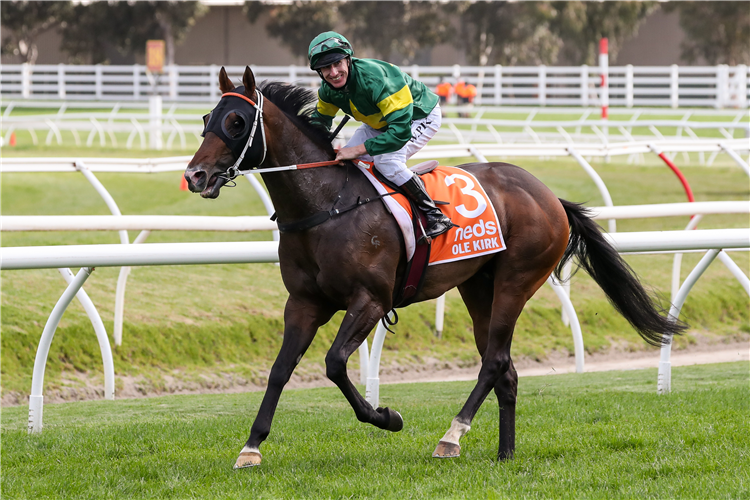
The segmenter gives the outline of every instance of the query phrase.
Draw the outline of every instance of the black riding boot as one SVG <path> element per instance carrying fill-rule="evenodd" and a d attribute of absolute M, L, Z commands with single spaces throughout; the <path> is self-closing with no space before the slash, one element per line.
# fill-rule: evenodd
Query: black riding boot
<path fill-rule="evenodd" d="M 433 238 L 447 231 L 453 227 L 451 220 L 443 214 L 426 191 L 423 183 L 418 175 L 413 175 L 412 178 L 401 186 L 406 194 L 416 203 L 419 209 L 425 213 L 427 221 L 427 225 L 425 231 L 427 238 Z"/>

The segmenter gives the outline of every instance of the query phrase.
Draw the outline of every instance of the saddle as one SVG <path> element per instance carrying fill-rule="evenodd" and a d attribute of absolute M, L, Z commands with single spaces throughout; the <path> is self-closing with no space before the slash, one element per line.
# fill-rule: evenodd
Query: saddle
<path fill-rule="evenodd" d="M 406 269 L 400 284 L 394 291 L 393 308 L 409 306 L 414 298 L 422 288 L 426 271 L 430 261 L 431 243 L 430 239 L 418 239 L 412 257 L 407 260 Z M 371 169 L 377 179 L 391 190 L 404 196 L 408 201 L 411 207 L 413 234 L 417 235 L 423 233 L 427 223 L 426 216 L 406 194 L 401 188 L 390 182 L 375 169 Z M 438 166 L 439 162 L 435 160 L 430 160 L 414 166 L 408 169 L 418 175 L 423 175 L 432 171 Z M 435 200 L 435 204 L 448 204 Z"/>

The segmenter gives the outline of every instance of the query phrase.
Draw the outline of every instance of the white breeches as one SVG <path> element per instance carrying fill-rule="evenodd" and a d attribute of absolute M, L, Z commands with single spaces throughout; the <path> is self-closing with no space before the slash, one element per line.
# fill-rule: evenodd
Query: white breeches
<path fill-rule="evenodd" d="M 393 152 L 374 156 L 362 155 L 360 159 L 373 162 L 378 171 L 388 180 L 398 186 L 404 185 L 413 175 L 406 166 L 406 161 L 417 152 L 423 148 L 439 129 L 442 121 L 442 114 L 438 103 L 427 117 L 412 121 L 411 125 L 412 137 L 401 149 Z M 362 144 L 367 140 L 384 133 L 365 124 L 362 124 L 355 132 L 345 147 L 350 147 Z"/>

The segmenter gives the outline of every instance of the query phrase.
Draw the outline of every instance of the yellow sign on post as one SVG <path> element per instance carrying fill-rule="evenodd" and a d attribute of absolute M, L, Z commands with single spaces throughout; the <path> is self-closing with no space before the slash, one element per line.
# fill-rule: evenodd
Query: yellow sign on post
<path fill-rule="evenodd" d="M 146 65 L 149 72 L 156 73 L 162 73 L 163 71 L 165 59 L 165 44 L 164 40 L 148 40 L 146 47 Z"/>

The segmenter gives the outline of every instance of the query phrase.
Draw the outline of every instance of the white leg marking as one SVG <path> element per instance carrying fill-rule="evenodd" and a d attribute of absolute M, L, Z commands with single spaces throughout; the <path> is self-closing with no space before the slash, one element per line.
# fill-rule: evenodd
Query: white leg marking
<path fill-rule="evenodd" d="M 451 424 L 450 428 L 441 440 L 441 441 L 457 445 L 459 445 L 460 438 L 470 431 L 471 426 L 462 423 L 454 419 Z"/>
<path fill-rule="evenodd" d="M 241 453 L 247 452 L 251 452 L 260 454 L 259 449 L 256 447 L 248 447 L 250 446 L 245 445 L 241 451 Z"/>

